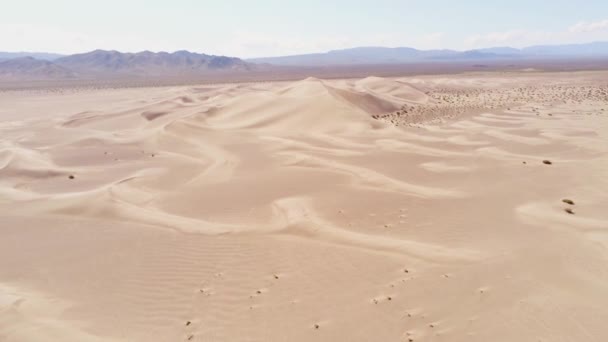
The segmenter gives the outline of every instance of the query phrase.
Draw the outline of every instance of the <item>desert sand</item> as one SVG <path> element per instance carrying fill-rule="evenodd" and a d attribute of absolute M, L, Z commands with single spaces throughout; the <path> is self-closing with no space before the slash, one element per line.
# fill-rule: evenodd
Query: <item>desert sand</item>
<path fill-rule="evenodd" d="M 549 73 L 521 72 L 326 80 L 313 78 L 297 81 L 137 88 L 20 90 L 0 92 L 0 341 L 600 341 L 608 338 L 608 71 Z"/>

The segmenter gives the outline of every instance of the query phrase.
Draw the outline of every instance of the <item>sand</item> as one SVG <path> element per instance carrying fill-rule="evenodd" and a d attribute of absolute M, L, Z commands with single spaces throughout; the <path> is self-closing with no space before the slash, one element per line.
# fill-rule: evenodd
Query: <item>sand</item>
<path fill-rule="evenodd" d="M 604 341 L 608 339 L 608 176 L 608 71 L 558 73 L 524 72 L 330 80 L 311 78 L 300 81 L 144 88 L 23 90 L 0 92 L 0 341 L 549 341 Z"/>

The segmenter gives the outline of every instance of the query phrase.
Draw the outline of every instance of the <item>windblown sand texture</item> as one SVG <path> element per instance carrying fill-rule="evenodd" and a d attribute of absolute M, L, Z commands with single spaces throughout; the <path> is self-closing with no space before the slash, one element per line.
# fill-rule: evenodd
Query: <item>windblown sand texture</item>
<path fill-rule="evenodd" d="M 525 341 L 608 341 L 608 72 L 553 73 L 525 72 L 346 80 L 306 79 L 302 81 L 150 88 L 25 90 L 0 93 L 0 341 Z"/>

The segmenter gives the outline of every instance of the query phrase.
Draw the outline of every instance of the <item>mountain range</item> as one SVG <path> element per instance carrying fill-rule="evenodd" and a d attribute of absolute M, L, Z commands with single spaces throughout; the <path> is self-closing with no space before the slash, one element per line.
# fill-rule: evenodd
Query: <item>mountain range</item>
<path fill-rule="evenodd" d="M 480 60 L 558 58 L 608 57 L 608 42 L 595 42 L 584 44 L 556 45 L 533 46 L 520 49 L 508 47 L 499 47 L 464 51 L 448 50 L 422 50 L 406 47 L 389 48 L 385 47 L 361 47 L 339 50 L 335 50 L 324 53 L 319 53 L 287 56 L 257 58 L 246 60 L 249 62 L 288 66 L 351 65 L 376 64 L 394 64 L 418 62 L 464 60 Z"/>
<path fill-rule="evenodd" d="M 583 44 L 534 46 L 519 49 L 508 47 L 498 47 L 465 51 L 447 50 L 422 50 L 406 47 L 389 48 L 385 47 L 362 47 L 301 55 L 244 59 L 195 53 L 187 51 L 165 52 L 150 52 L 126 53 L 115 51 L 97 50 L 85 53 L 64 56 L 50 53 L 0 52 L 0 80 L 96 79 L 103 78 L 138 77 L 191 77 L 228 72 L 244 72 L 279 67 L 320 67 L 333 66 L 402 64 L 413 63 L 436 63 L 456 61 L 486 61 L 556 59 L 603 58 L 608 56 L 608 41 Z"/>
<path fill-rule="evenodd" d="M 73 71 L 47 60 L 42 60 L 27 56 L 28 57 L 20 57 L 4 61 L 0 61 L 0 79 L 14 80 L 61 79 L 67 79 L 76 77 L 76 75 Z"/>
<path fill-rule="evenodd" d="M 5 60 L 26 57 L 32 57 L 36 59 L 43 60 L 48 60 L 50 61 L 64 56 L 65 55 L 51 53 L 37 52 L 0 52 L 0 61 Z"/>
<path fill-rule="evenodd" d="M 190 76 L 225 71 L 250 71 L 254 66 L 238 58 L 201 54 L 185 51 L 178 51 L 173 53 L 144 51 L 137 53 L 124 53 L 116 51 L 95 50 L 87 53 L 64 56 L 58 56 L 50 60 L 41 59 L 39 54 L 0 61 L 0 78 L 9 79 L 52 79 L 75 78 L 124 77 L 143 76 L 147 77 L 162 76 L 179 76 L 186 75 Z"/>

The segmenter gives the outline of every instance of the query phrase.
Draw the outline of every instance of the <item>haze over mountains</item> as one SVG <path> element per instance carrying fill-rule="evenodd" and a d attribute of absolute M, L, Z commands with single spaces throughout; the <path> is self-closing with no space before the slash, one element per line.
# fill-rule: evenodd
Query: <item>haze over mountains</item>
<path fill-rule="evenodd" d="M 608 42 L 596 42 L 584 44 L 534 46 L 521 49 L 506 47 L 499 47 L 464 51 L 448 50 L 422 50 L 406 47 L 391 48 L 381 47 L 362 47 L 311 54 L 288 56 L 257 58 L 245 60 L 239 58 L 180 51 L 171 53 L 146 51 L 135 53 L 99 50 L 66 56 L 48 53 L 0 52 L 0 80 L 10 81 L 21 80 L 87 79 L 96 78 L 153 77 L 163 77 L 200 76 L 225 72 L 239 73 L 273 67 L 310 67 L 372 65 L 394 65 L 412 63 L 432 63 L 490 61 L 528 61 L 542 59 L 560 59 L 564 60 L 608 57 Z"/>
<path fill-rule="evenodd" d="M 238 58 L 201 54 L 184 51 L 179 51 L 171 53 L 163 52 L 158 53 L 147 51 L 136 53 L 125 53 L 114 51 L 95 50 L 87 53 L 58 57 L 50 61 L 28 57 L 21 57 L 0 62 L 0 77 L 9 78 L 25 78 L 29 79 L 40 78 L 48 79 L 65 78 L 92 77 L 167 76 L 193 75 L 227 70 L 246 71 L 251 69 L 252 65 Z"/>
<path fill-rule="evenodd" d="M 0 61 L 5 60 L 18 58 L 25 57 L 32 57 L 36 59 L 45 60 L 53 60 L 64 56 L 64 55 L 52 53 L 36 52 L 0 52 Z"/>
<path fill-rule="evenodd" d="M 0 61 L 0 79 L 16 80 L 43 79 L 67 79 L 76 77 L 76 75 L 73 71 L 49 61 L 36 59 L 32 57 L 20 57 L 4 61 Z"/>
<path fill-rule="evenodd" d="M 508 47 L 500 47 L 462 51 L 444 49 L 440 50 L 422 50 L 406 47 L 389 48 L 383 47 L 360 47 L 356 48 L 330 51 L 326 53 L 319 53 L 299 55 L 248 59 L 248 62 L 290 66 L 307 65 L 346 65 L 369 64 L 394 64 L 427 61 L 475 60 L 502 59 L 563 58 L 583 58 L 608 56 L 608 42 L 595 42 L 584 44 L 556 45 L 534 46 L 519 49 Z"/>
<path fill-rule="evenodd" d="M 204 70 L 235 69 L 247 69 L 247 64 L 238 58 L 227 57 L 223 56 L 214 56 L 183 51 L 179 51 L 171 53 L 163 52 L 153 53 L 155 52 L 145 51 L 137 53 L 123 53 L 116 51 L 97 50 L 92 52 L 67 56 L 54 60 L 57 64 L 79 72 L 127 72 L 160 73 L 167 71 L 176 72 L 174 71 L 193 72 Z"/>

